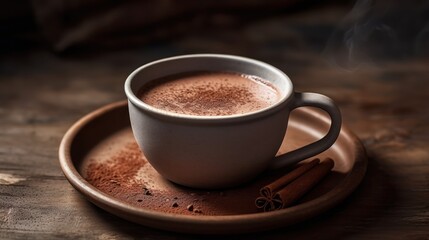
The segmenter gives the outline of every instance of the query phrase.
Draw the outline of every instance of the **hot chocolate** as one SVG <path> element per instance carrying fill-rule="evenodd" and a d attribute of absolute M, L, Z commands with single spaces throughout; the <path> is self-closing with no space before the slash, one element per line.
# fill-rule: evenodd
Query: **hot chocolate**
<path fill-rule="evenodd" d="M 188 72 L 157 79 L 152 81 L 141 88 L 138 95 L 143 102 L 159 109 L 170 112 L 189 115 L 208 116 L 220 116 L 240 114 L 257 111 L 270 106 L 279 101 L 280 97 L 280 93 L 273 84 L 259 77 L 236 73 L 226 72 Z"/>

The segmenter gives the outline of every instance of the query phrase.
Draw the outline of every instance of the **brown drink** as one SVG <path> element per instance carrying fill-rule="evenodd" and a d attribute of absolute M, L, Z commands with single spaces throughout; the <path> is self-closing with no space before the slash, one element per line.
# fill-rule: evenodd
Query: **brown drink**
<path fill-rule="evenodd" d="M 155 80 L 143 86 L 140 90 L 138 95 L 141 100 L 147 104 L 159 109 L 170 112 L 189 115 L 208 116 L 220 116 L 240 114 L 257 111 L 268 107 L 279 101 L 280 97 L 280 93 L 272 83 L 255 76 L 251 76 L 243 74 L 227 72 L 191 72 L 173 75 Z"/>

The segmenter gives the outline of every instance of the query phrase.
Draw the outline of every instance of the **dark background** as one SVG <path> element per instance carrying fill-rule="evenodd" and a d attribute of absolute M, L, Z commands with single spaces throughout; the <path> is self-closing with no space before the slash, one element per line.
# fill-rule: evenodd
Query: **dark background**
<path fill-rule="evenodd" d="M 59 54 L 104 51 L 141 47 L 146 45 L 172 42 L 188 37 L 203 39 L 211 38 L 213 42 L 220 44 L 225 40 L 235 41 L 234 47 L 238 47 L 238 42 L 245 45 L 253 43 L 256 37 L 245 33 L 250 31 L 259 36 L 268 34 L 265 38 L 272 39 L 276 37 L 267 29 L 257 31 L 249 27 L 258 23 L 322 8 L 335 7 L 349 10 L 341 14 L 329 13 L 336 24 L 329 24 L 318 20 L 319 16 L 310 17 L 311 27 L 284 22 L 282 27 L 278 26 L 279 35 L 285 34 L 282 28 L 293 27 L 301 32 L 312 34 L 312 47 L 319 49 L 327 48 L 331 51 L 346 48 L 350 51 L 355 51 L 354 58 L 361 57 L 358 50 L 366 50 L 365 55 L 374 55 L 378 57 L 419 56 L 426 56 L 428 52 L 429 18 L 429 4 L 425 1 L 372 1 L 368 0 L 352 1 L 327 1 L 291 0 L 287 1 L 269 0 L 262 3 L 258 1 L 206 1 L 202 3 L 198 1 L 188 1 L 181 3 L 166 0 L 158 1 L 103 1 L 99 0 L 81 1 L 63 0 L 25 1 L 21 0 L 4 2 L 0 11 L 1 47 L 2 52 L 31 49 L 37 47 L 45 48 Z M 275 39 L 285 45 L 290 44 L 292 39 Z M 204 46 L 206 50 L 210 50 L 210 46 Z"/>

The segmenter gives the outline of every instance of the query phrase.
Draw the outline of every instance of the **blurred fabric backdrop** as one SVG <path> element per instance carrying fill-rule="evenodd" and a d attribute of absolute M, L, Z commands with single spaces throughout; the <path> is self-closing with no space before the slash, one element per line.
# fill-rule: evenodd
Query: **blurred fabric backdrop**
<path fill-rule="evenodd" d="M 87 1 L 61 0 L 19 0 L 2 2 L 0 10 L 0 52 L 8 52 L 37 47 L 45 48 L 58 54 L 96 53 L 102 51 L 136 48 L 163 43 L 183 44 L 176 48 L 184 52 L 226 52 L 244 55 L 273 54 L 281 58 L 283 51 L 291 52 L 316 51 L 324 54 L 325 59 L 346 69 L 353 69 L 363 63 L 371 63 L 375 59 L 395 59 L 413 56 L 427 56 L 429 52 L 429 2 L 416 0 L 408 1 L 367 0 L 349 1 L 273 0 L 261 1 L 254 0 L 180 1 L 167 0 L 127 1 L 113 1 L 91 0 Z M 306 21 L 298 21 L 306 16 Z"/>

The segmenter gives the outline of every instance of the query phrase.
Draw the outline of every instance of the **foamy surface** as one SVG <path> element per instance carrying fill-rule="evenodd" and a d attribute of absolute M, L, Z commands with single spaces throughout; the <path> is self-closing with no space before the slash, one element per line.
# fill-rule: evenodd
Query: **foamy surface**
<path fill-rule="evenodd" d="M 193 72 L 191 73 L 181 74 L 155 80 L 149 85 L 142 88 L 139 93 L 140 99 L 144 102 L 159 109 L 175 113 L 190 115 L 209 116 L 218 116 L 238 114 L 253 112 L 270 106 L 279 101 L 279 92 L 271 83 L 258 77 L 240 74 L 223 72 Z"/>

